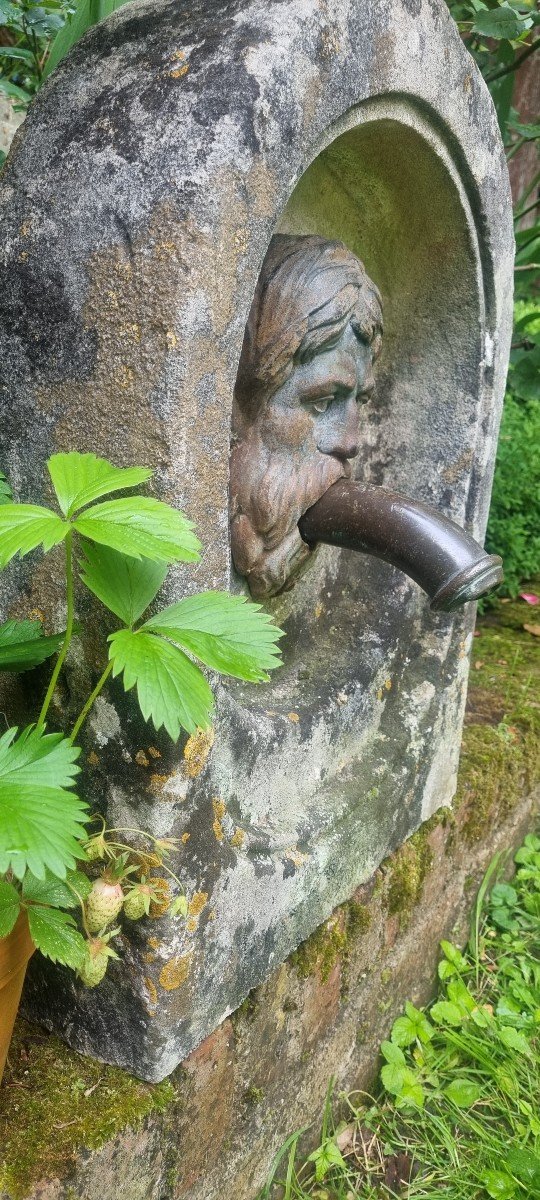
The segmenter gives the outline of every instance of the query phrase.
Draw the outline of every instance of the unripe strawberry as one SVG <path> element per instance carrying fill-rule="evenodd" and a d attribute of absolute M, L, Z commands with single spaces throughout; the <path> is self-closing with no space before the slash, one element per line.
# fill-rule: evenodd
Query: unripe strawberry
<path fill-rule="evenodd" d="M 127 918 L 131 920 L 138 920 L 149 913 L 151 896 L 151 888 L 147 885 L 137 883 L 124 899 L 124 913 Z"/>
<path fill-rule="evenodd" d="M 102 875 L 94 883 L 85 903 L 86 921 L 88 929 L 91 933 L 97 933 L 115 920 L 123 905 L 124 896 L 121 884 L 117 881 L 113 881 Z"/>
<path fill-rule="evenodd" d="M 100 939 L 89 939 L 87 942 L 87 955 L 78 973 L 85 986 L 90 987 L 95 987 L 101 982 L 106 972 L 110 955 L 109 948 L 105 942 Z"/>

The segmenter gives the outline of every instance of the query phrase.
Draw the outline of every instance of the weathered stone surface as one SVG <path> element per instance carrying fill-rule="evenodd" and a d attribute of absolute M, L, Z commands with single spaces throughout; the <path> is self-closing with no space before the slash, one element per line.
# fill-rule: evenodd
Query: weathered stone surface
<path fill-rule="evenodd" d="M 175 571 L 167 592 L 172 599 L 188 588 L 229 585 L 228 465 L 232 395 L 243 331 L 263 254 L 275 229 L 341 238 L 360 256 L 383 294 L 386 332 L 375 397 L 366 411 L 360 475 L 435 503 L 481 537 L 486 515 L 510 330 L 512 228 L 505 160 L 491 100 L 440 0 L 335 0 L 291 0 L 185 4 L 154 0 L 128 6 L 82 40 L 35 101 L 0 179 L 2 283 L 0 287 L 0 459 L 21 498 L 38 498 L 46 454 L 55 449 L 79 449 L 156 467 L 156 491 L 186 509 L 207 549 L 197 572 Z M 27 1004 L 74 1045 L 155 1080 L 164 1076 L 376 868 L 379 862 L 454 792 L 472 618 L 431 617 L 417 588 L 384 564 L 325 548 L 309 574 L 271 606 L 288 633 L 283 671 L 265 688 L 219 687 L 215 743 L 200 769 L 147 728 L 115 685 L 98 707 L 87 733 L 86 795 L 107 807 L 113 823 L 148 827 L 186 840 L 178 868 L 196 902 L 180 934 L 164 920 L 154 946 L 155 927 L 137 929 L 103 986 L 90 994 L 34 964 Z M 4 610 L 40 607 L 50 622 L 61 620 L 61 600 L 39 564 L 30 579 L 21 567 L 3 581 Z M 97 647 L 84 641 L 72 658 L 62 705 L 67 712 L 100 662 Z M 163 754 L 158 771 L 139 765 L 135 755 L 151 743 Z M 2 698 L 2 709 L 18 715 L 18 697 Z"/>

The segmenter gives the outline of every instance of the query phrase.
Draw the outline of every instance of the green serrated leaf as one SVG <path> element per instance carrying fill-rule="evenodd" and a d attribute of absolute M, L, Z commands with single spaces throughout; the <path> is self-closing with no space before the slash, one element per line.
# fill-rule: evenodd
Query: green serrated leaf
<path fill-rule="evenodd" d="M 177 740 L 181 727 L 191 734 L 198 728 L 206 728 L 210 725 L 213 702 L 212 692 L 202 673 L 180 649 L 150 632 L 135 632 L 125 629 L 110 635 L 110 657 L 113 662 L 113 677 L 123 672 L 123 681 L 126 692 L 136 685 L 139 705 L 145 720 L 152 720 L 157 731 L 164 725 L 173 740 Z"/>
<path fill-rule="evenodd" d="M 398 1065 L 405 1066 L 406 1064 L 405 1056 L 399 1046 L 394 1040 L 390 1041 L 384 1041 L 381 1045 L 381 1052 L 388 1063 L 393 1063 Z"/>
<path fill-rule="evenodd" d="M 416 1026 L 408 1017 L 404 1016 L 396 1019 L 392 1027 L 391 1037 L 394 1044 L 400 1047 L 411 1045 L 416 1039 Z"/>
<path fill-rule="evenodd" d="M 30 931 L 33 942 L 43 955 L 55 962 L 77 969 L 81 966 L 86 954 L 86 945 L 84 939 L 77 929 L 72 917 L 67 913 L 55 908 L 38 907 L 28 906 L 28 919 Z"/>
<path fill-rule="evenodd" d="M 456 1004 L 446 1001 L 439 1001 L 432 1005 L 430 1012 L 430 1016 L 434 1022 L 456 1026 L 461 1025 L 462 1019 L 462 1013 Z"/>
<path fill-rule="evenodd" d="M 32 668 L 43 662 L 59 649 L 64 639 L 64 634 L 44 636 L 40 622 L 26 620 L 20 621 L 12 620 L 0 625 L 0 671 L 23 672 Z"/>
<path fill-rule="evenodd" d="M 127 556 L 105 546 L 100 546 L 87 542 L 84 547 L 84 558 L 81 564 L 81 577 L 84 583 L 103 604 L 128 626 L 133 625 L 147 609 L 161 587 L 167 572 L 167 565 Z"/>
<path fill-rule="evenodd" d="M 445 1089 L 445 1094 L 458 1108 L 469 1108 L 479 1099 L 482 1094 L 482 1087 L 474 1081 L 464 1078 L 455 1078 Z"/>
<path fill-rule="evenodd" d="M 134 497 L 105 502 L 89 509 L 75 519 L 74 526 L 84 537 L 138 559 L 145 558 L 155 562 L 195 561 L 199 559 L 200 544 L 193 532 L 192 523 L 181 513 L 162 502 L 149 497 Z"/>
<path fill-rule="evenodd" d="M 516 1185 L 509 1175 L 499 1171 L 487 1169 L 481 1176 L 481 1180 L 489 1196 L 494 1200 L 511 1200 L 516 1194 Z"/>
<path fill-rule="evenodd" d="M 60 734 L 46 734 L 44 730 L 30 726 L 17 737 L 17 728 L 10 729 L 0 739 L 0 874 L 5 874 L 10 867 L 17 878 L 22 879 L 28 869 L 38 878 L 44 879 L 48 870 L 55 876 L 65 878 L 67 869 L 75 867 L 77 857 L 83 857 L 78 839 L 86 839 L 85 828 L 86 806 L 70 791 L 79 770 L 75 762 L 81 751 Z"/>
<path fill-rule="evenodd" d="M 61 510 L 68 517 L 101 497 L 120 490 L 129 489 L 140 485 L 152 477 L 153 473 L 151 469 L 138 467 L 118 468 L 106 460 L 90 453 L 82 454 L 72 452 L 53 455 L 48 461 L 48 468 Z"/>
<path fill-rule="evenodd" d="M 531 1047 L 525 1036 L 512 1026 L 504 1025 L 498 1032 L 498 1037 L 505 1047 L 512 1049 L 528 1057 L 532 1055 Z"/>
<path fill-rule="evenodd" d="M 505 1166 L 524 1184 L 535 1188 L 535 1194 L 538 1194 L 535 1187 L 540 1187 L 540 1158 L 534 1152 L 523 1147 L 517 1147 L 509 1149 L 506 1160 Z"/>
<path fill-rule="evenodd" d="M 22 893 L 25 900 L 55 908 L 76 908 L 82 900 L 86 899 L 92 887 L 91 881 L 81 871 L 67 871 L 65 880 L 59 879 L 48 874 L 45 879 L 38 879 L 30 872 L 26 873 L 22 882 Z"/>
<path fill-rule="evenodd" d="M 21 902 L 20 895 L 13 885 L 6 881 L 0 881 L 0 938 L 5 938 L 10 934 L 15 925 L 20 912 Z"/>
<path fill-rule="evenodd" d="M 40 545 L 45 552 L 64 540 L 69 530 L 69 524 L 49 509 L 37 505 L 8 503 L 0 506 L 0 568 L 4 568 L 17 553 L 23 556 Z"/>
<path fill-rule="evenodd" d="M 260 605 L 250 602 L 243 596 L 233 596 L 225 592 L 210 591 L 188 597 L 157 614 L 145 624 L 145 628 L 160 633 L 181 645 L 207 666 L 223 673 L 254 682 L 267 681 L 268 672 L 281 664 L 281 657 L 276 642 L 284 635 Z"/>

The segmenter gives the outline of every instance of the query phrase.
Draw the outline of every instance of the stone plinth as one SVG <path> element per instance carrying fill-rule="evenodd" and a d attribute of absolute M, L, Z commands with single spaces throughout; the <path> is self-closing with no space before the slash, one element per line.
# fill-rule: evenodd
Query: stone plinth
<path fill-rule="evenodd" d="M 188 512 L 207 551 L 196 572 L 173 571 L 167 598 L 205 587 L 243 587 L 231 569 L 228 505 L 231 406 L 245 323 L 265 250 L 275 230 L 340 238 L 361 257 L 384 297 L 385 335 L 375 394 L 365 412 L 358 476 L 434 503 L 480 537 L 484 531 L 510 335 L 513 228 L 506 167 L 492 101 L 441 0 L 303 0 L 239 0 L 221 4 L 145 1 L 127 6 L 84 38 L 57 70 L 32 107 L 0 179 L 0 363 L 0 460 L 20 498 L 38 499 L 47 454 L 71 448 L 155 467 L 157 493 Z M 107 809 L 113 825 L 134 825 L 184 839 L 177 866 L 193 902 L 185 926 L 138 927 L 101 987 L 90 994 L 60 974 L 32 966 L 27 1005 L 75 1046 L 156 1081 L 166 1075 L 375 870 L 381 860 L 440 806 L 450 803 L 454 791 L 473 617 L 433 617 L 417 587 L 385 564 L 327 548 L 293 590 L 269 604 L 287 633 L 284 667 L 267 687 L 219 686 L 214 746 L 188 758 L 141 722 L 133 701 L 112 684 L 87 730 L 84 794 Z M 61 621 L 61 601 L 39 568 L 9 572 L 3 583 L 3 610 L 22 610 L 16 587 L 24 585 L 26 607 L 41 607 L 49 621 Z M 63 703 L 68 709 L 80 685 L 99 665 L 84 637 L 72 658 Z M 158 770 L 142 764 L 150 745 L 161 753 Z M 2 710 L 17 710 L 14 696 L 2 698 Z"/>

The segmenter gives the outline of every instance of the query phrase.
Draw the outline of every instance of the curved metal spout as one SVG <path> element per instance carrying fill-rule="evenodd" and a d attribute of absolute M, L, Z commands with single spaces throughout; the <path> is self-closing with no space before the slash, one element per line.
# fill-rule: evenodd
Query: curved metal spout
<path fill-rule="evenodd" d="M 319 542 L 372 554 L 397 567 L 415 581 L 430 597 L 432 610 L 449 612 L 491 591 L 503 578 L 502 561 L 499 556 L 489 555 L 462 529 L 431 506 L 378 486 L 340 479 L 301 518 L 298 525 L 302 539 L 311 546 Z"/>

